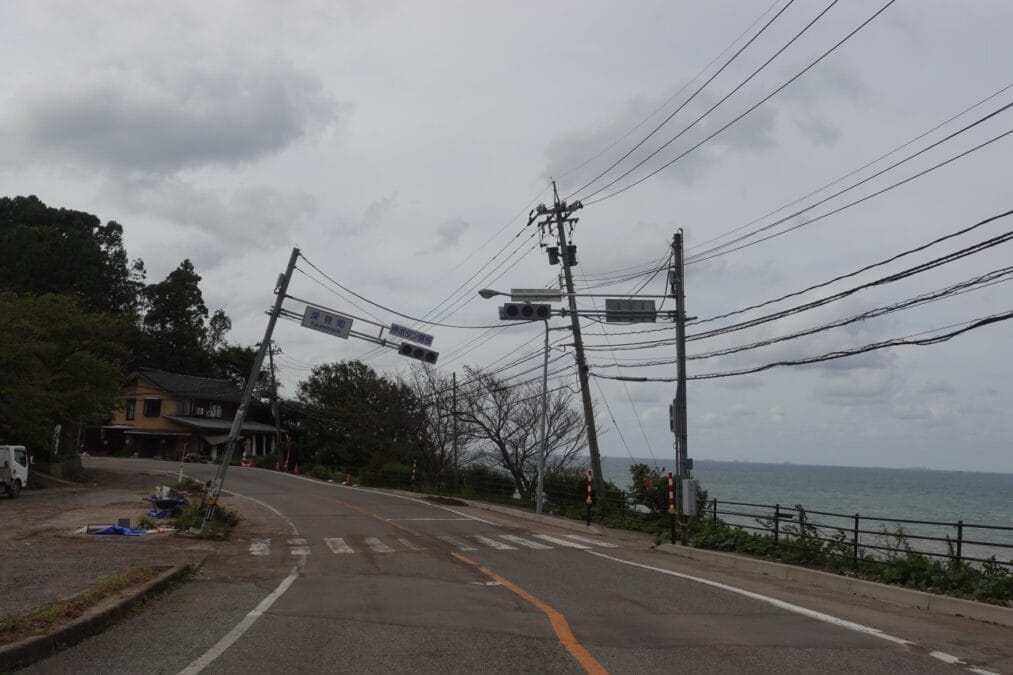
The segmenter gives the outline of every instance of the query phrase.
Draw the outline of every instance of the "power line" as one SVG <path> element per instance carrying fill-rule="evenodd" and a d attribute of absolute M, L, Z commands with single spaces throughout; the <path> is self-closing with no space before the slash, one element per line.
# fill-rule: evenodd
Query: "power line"
<path fill-rule="evenodd" d="M 757 108 L 795 81 L 819 63 L 866 26 L 897 0 L 889 0 L 886 4 L 819 57 L 748 109 L 687 150 L 641 178 L 626 186 L 614 192 L 590 201 L 585 201 L 591 197 L 599 193 L 608 187 L 600 189 L 584 198 L 586 205 L 592 205 L 619 195 L 642 183 L 686 156 L 724 131 L 751 113 Z M 638 168 L 643 162 L 633 168 Z"/>
<path fill-rule="evenodd" d="M 669 115 L 639 142 L 632 148 L 603 171 L 567 196 L 565 200 L 570 200 L 577 194 L 596 182 L 625 160 L 651 138 L 675 116 L 680 112 L 692 101 L 739 56 L 757 39 L 793 4 L 794 0 L 789 0 L 774 16 L 741 47 L 714 73 Z M 792 44 L 801 34 L 800 33 L 781 49 L 778 54 Z M 647 157 L 648 160 L 672 141 L 670 141 Z M 832 0 L 831 4 L 817 19 L 832 7 L 839 0 Z M 689 127 L 687 127 L 674 138 L 681 136 Z M 614 181 L 601 189 L 606 189 L 615 183 Z M 617 180 L 627 176 L 629 171 L 621 176 Z M 808 29 L 814 21 L 801 32 L 804 32 Z M 700 120 L 699 119 L 692 123 L 690 127 Z M 592 196 L 601 190 L 588 195 Z M 637 164 L 634 169 L 641 165 Z"/>
<path fill-rule="evenodd" d="M 625 140 L 647 122 L 665 109 L 708 70 L 740 41 L 768 14 L 773 10 L 780 0 L 776 0 L 761 14 L 737 37 L 695 75 L 673 94 L 662 104 L 633 127 L 609 145 L 577 166 L 571 168 L 555 176 L 557 181 L 561 180 L 567 176 L 578 171 L 593 162 Z"/>
<path fill-rule="evenodd" d="M 856 348 L 831 352 L 818 356 L 775 362 L 752 368 L 688 376 L 692 380 L 716 379 L 758 373 L 775 367 L 805 365 L 844 358 L 881 349 L 898 346 L 925 346 L 945 342 L 960 335 L 985 326 L 1013 319 L 1013 310 L 954 325 L 964 326 L 959 329 L 944 333 L 938 333 L 945 328 L 934 329 L 899 338 L 873 343 Z M 622 380 L 640 382 L 674 382 L 677 378 L 655 378 L 601 375 L 589 372 L 590 376 L 602 379 Z M 937 333 L 928 338 L 918 339 L 910 339 L 915 336 L 928 333 Z"/>
<path fill-rule="evenodd" d="M 1013 84 L 1008 84 L 968 107 L 940 122 L 931 128 L 884 153 L 874 159 L 820 187 L 763 215 L 756 218 L 741 226 L 729 230 L 724 233 L 698 243 L 691 247 L 690 250 L 696 249 L 740 231 L 803 201 L 827 189 L 876 164 L 887 157 L 909 146 L 1003 93 L 1011 88 Z"/>
<path fill-rule="evenodd" d="M 745 248 L 782 235 L 823 219 L 892 190 L 962 158 L 999 140 L 1010 134 L 1013 130 L 1003 133 L 900 181 L 894 183 L 882 189 L 811 219 L 744 245 L 722 251 L 727 248 L 788 221 L 855 188 L 860 186 L 988 120 L 1013 107 L 1013 103 L 1009 103 L 957 131 L 852 185 L 791 214 L 720 245 L 708 249 L 692 256 L 687 264 L 698 263 Z"/>
<path fill-rule="evenodd" d="M 1010 215 L 1013 211 L 1008 211 L 982 220 L 974 224 L 915 247 L 874 263 L 865 266 L 855 271 L 840 275 L 831 279 L 785 295 L 722 314 L 693 321 L 693 325 L 697 325 L 727 318 L 786 300 L 858 275 L 873 269 L 884 266 L 905 257 L 925 250 L 950 239 L 958 237 L 990 223 Z"/>

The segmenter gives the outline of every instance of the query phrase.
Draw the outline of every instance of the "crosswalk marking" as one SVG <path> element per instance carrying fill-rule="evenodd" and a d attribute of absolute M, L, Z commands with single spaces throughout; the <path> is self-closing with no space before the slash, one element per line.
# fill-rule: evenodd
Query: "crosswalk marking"
<path fill-rule="evenodd" d="M 405 538 L 398 538 L 398 542 L 400 542 L 403 546 L 409 550 L 414 551 L 423 551 L 427 549 L 417 546 L 409 540 Z"/>
<path fill-rule="evenodd" d="M 491 538 L 478 535 L 473 535 L 472 538 L 485 545 L 498 550 L 516 550 L 516 547 L 504 543 Z"/>
<path fill-rule="evenodd" d="M 267 538 L 268 539 L 252 539 L 248 549 L 250 554 L 256 556 L 268 556 L 270 552 L 271 539 Z"/>
<path fill-rule="evenodd" d="M 336 554 L 350 554 L 356 552 L 347 544 L 346 544 L 343 538 L 325 538 L 324 541 L 329 548 Z"/>
<path fill-rule="evenodd" d="M 556 538 L 549 535 L 539 534 L 534 534 L 533 536 L 539 539 L 553 543 L 561 546 L 578 549 L 585 550 L 589 549 L 591 547 L 581 544 L 580 544 L 563 539 Z"/>
<path fill-rule="evenodd" d="M 579 535 L 565 535 L 567 538 L 587 543 L 606 548 L 618 548 L 619 546 L 615 544 L 589 538 Z"/>
<path fill-rule="evenodd" d="M 371 550 L 378 553 L 393 553 L 394 549 L 386 545 L 380 539 L 373 537 L 365 538 L 364 541 Z"/>
<path fill-rule="evenodd" d="M 539 550 L 550 550 L 552 547 L 514 535 L 500 535 L 502 539 L 515 543 L 528 548 Z"/>
<path fill-rule="evenodd" d="M 462 551 L 477 551 L 479 549 L 468 544 L 452 536 L 440 536 L 439 539 Z"/>

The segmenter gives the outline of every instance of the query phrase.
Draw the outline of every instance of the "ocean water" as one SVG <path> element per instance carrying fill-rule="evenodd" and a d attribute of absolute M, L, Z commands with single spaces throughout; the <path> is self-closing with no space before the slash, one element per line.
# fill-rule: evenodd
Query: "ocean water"
<path fill-rule="evenodd" d="M 953 523 L 961 519 L 965 524 L 963 539 L 1013 544 L 1013 531 L 990 530 L 969 528 L 967 524 L 1013 528 L 1013 474 L 901 469 L 773 464 L 696 460 L 693 475 L 710 498 L 723 502 L 735 502 L 792 507 L 799 503 L 808 510 L 894 519 L 934 521 Z M 871 521 L 862 523 L 862 529 L 894 529 L 899 525 L 909 533 L 927 536 L 955 536 L 955 528 Z M 606 479 L 625 489 L 630 485 L 630 458 L 602 457 L 603 473 Z M 1013 560 L 1013 548 L 969 545 L 964 547 L 965 555 L 980 557 L 994 555 L 1001 560 Z M 939 550 L 945 543 L 919 541 L 911 543 L 916 549 Z M 820 522 L 846 527 L 846 520 L 823 517 Z M 634 458 L 633 462 L 654 466 L 653 460 Z M 666 470 L 671 470 L 675 461 L 669 460 Z"/>

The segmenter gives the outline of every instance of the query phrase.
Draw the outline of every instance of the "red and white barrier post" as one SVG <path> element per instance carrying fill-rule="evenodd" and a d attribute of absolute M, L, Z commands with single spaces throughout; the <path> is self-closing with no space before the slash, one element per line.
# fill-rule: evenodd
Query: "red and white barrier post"
<path fill-rule="evenodd" d="M 412 463 L 411 478 L 411 491 L 415 491 L 416 469 L 416 460 L 413 459 Z"/>
<path fill-rule="evenodd" d="M 670 541 L 673 545 L 675 542 L 675 532 L 676 512 L 674 490 L 674 481 L 673 472 L 668 472 L 668 512 L 670 520 Z"/>
<path fill-rule="evenodd" d="M 593 474 L 590 468 L 587 472 L 587 493 L 586 500 L 587 507 L 586 514 L 586 525 L 590 527 L 591 515 L 591 509 L 593 501 L 592 498 L 592 492 Z"/>

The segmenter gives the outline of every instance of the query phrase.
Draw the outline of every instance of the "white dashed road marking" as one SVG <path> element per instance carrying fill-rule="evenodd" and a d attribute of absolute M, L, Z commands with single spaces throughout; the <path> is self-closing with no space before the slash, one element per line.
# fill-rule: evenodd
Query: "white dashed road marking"
<path fill-rule="evenodd" d="M 473 535 L 472 538 L 480 543 L 498 550 L 516 550 L 516 547 L 504 543 L 488 537 L 477 535 Z"/>
<path fill-rule="evenodd" d="M 515 543 L 528 548 L 539 550 L 550 550 L 552 547 L 514 535 L 500 535 L 502 539 Z"/>
<path fill-rule="evenodd" d="M 448 536 L 440 536 L 439 539 L 462 551 L 475 551 L 479 550 L 478 548 L 471 546 L 464 542 L 454 537 Z"/>
<path fill-rule="evenodd" d="M 605 548 L 619 548 L 619 546 L 615 544 L 589 538 L 579 535 L 565 535 L 567 538 Z"/>
<path fill-rule="evenodd" d="M 351 554 L 355 552 L 342 538 L 325 538 L 324 541 L 327 546 L 336 554 Z"/>
<path fill-rule="evenodd" d="M 364 541 L 371 550 L 377 553 L 393 553 L 394 549 L 383 543 L 379 538 L 365 538 Z"/>
<path fill-rule="evenodd" d="M 249 546 L 249 553 L 254 556 L 266 556 L 270 555 L 270 551 L 271 539 L 253 539 Z"/>
<path fill-rule="evenodd" d="M 554 537 L 549 535 L 539 534 L 535 534 L 534 537 L 560 546 L 584 550 L 591 548 L 585 545 Z"/>
<path fill-rule="evenodd" d="M 419 547 L 409 540 L 405 538 L 398 538 L 398 542 L 402 544 L 406 549 L 413 551 L 422 551 L 427 550 L 423 547 Z"/>

